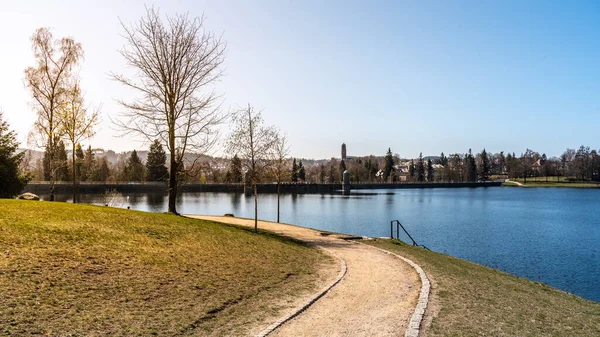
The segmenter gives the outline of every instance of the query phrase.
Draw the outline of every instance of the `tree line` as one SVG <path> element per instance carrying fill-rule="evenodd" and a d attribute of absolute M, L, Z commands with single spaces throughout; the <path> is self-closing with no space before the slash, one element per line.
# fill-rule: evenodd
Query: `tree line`
<path fill-rule="evenodd" d="M 258 177 L 259 182 L 276 182 L 279 178 L 281 183 L 341 183 L 343 172 L 349 170 L 353 183 L 386 182 L 466 182 L 485 181 L 494 178 L 511 178 L 526 179 L 532 177 L 545 177 L 549 180 L 556 179 L 567 179 L 581 181 L 599 181 L 600 163 L 600 156 L 598 151 L 582 145 L 579 149 L 567 149 L 561 156 L 548 158 L 545 154 L 528 149 L 521 154 L 499 152 L 490 154 L 484 149 L 478 153 L 474 153 L 470 150 L 463 154 L 457 153 L 424 158 L 421 153 L 416 159 L 402 159 L 388 150 L 384 156 L 368 156 L 342 160 L 338 158 L 317 161 L 317 165 L 305 166 L 302 159 L 283 157 L 276 173 L 269 169 L 262 170 Z M 72 167 L 76 168 L 76 175 L 79 181 L 118 182 L 166 181 L 168 176 L 167 155 L 160 142 L 156 140 L 150 145 L 147 162 L 142 161 L 135 150 L 129 157 L 121 157 L 115 164 L 111 164 L 105 157 L 96 158 L 90 146 L 84 151 L 78 143 L 76 147 L 74 167 L 68 157 L 64 143 L 60 140 L 55 157 L 57 162 L 61 164 L 56 171 L 56 181 L 72 181 Z M 239 156 L 235 154 L 229 159 L 208 157 L 180 176 L 179 181 L 189 183 L 239 183 L 250 182 L 250 172 L 244 166 Z M 33 179 L 50 181 L 50 167 L 46 150 L 43 160 L 35 165 L 31 173 L 38 176 Z M 24 172 L 29 171 L 25 162 L 22 166 Z"/>
<path fill-rule="evenodd" d="M 33 164 L 27 161 L 32 160 L 26 157 L 21 166 L 23 171 L 31 174 L 34 181 L 51 181 L 54 177 L 54 181 L 73 182 L 73 177 L 80 182 L 131 182 L 154 181 L 166 181 L 168 176 L 168 169 L 166 165 L 166 154 L 160 142 L 154 141 L 150 146 L 146 163 L 139 156 L 135 149 L 127 157 L 121 156 L 114 165 L 104 155 L 99 157 L 90 146 L 84 151 L 80 144 L 76 144 L 74 159 L 68 158 L 64 143 L 59 141 L 53 159 L 56 166 L 53 178 L 51 169 L 49 151 L 45 151 L 42 159 Z"/>

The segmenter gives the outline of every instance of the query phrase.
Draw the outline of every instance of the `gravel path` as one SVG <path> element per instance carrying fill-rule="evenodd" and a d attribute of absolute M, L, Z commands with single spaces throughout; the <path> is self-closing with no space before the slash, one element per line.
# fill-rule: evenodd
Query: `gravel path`
<path fill-rule="evenodd" d="M 302 227 L 259 221 L 258 227 L 304 241 L 332 252 L 346 262 L 347 272 L 340 282 L 316 302 L 303 312 L 274 331 L 270 336 L 403 336 L 417 302 L 420 291 L 420 279 L 414 269 L 406 263 L 373 247 L 342 239 L 335 235 L 323 236 L 318 231 Z M 191 217 L 247 226 L 254 226 L 253 220 L 225 217 L 198 216 L 188 215 Z M 324 280 L 323 285 L 332 281 L 333 280 Z M 300 303 L 306 299 L 299 299 Z"/>

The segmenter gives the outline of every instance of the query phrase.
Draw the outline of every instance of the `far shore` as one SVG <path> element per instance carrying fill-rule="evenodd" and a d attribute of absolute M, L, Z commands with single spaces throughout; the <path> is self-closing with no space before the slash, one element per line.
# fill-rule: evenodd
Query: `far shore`
<path fill-rule="evenodd" d="M 122 193 L 133 193 L 166 192 L 167 183 L 163 182 L 97 182 L 78 184 L 78 194 L 94 194 L 103 193 L 109 190 L 116 190 Z M 456 182 L 390 183 L 350 183 L 350 190 L 393 189 L 436 188 L 462 188 L 495 187 L 502 185 L 503 181 L 487 181 L 485 182 Z M 334 193 L 341 192 L 344 186 L 340 183 L 326 184 L 308 183 L 285 183 L 280 185 L 280 191 L 284 194 L 305 194 Z M 183 184 L 178 187 L 180 192 L 189 192 L 193 193 L 208 192 L 243 193 L 252 191 L 243 184 L 206 183 L 204 184 Z M 28 192 L 36 194 L 50 194 L 51 184 L 47 182 L 32 182 L 27 185 L 22 192 Z M 65 182 L 55 184 L 55 194 L 72 194 L 72 183 Z M 257 184 L 258 193 L 277 193 L 277 184 L 273 183 Z"/>
<path fill-rule="evenodd" d="M 596 182 L 566 181 L 554 181 L 549 179 L 548 181 L 536 179 L 527 179 L 527 183 L 522 179 L 517 180 L 510 180 L 503 183 L 502 186 L 509 187 L 518 187 L 531 188 L 535 187 L 550 188 L 582 188 L 586 189 L 591 188 L 600 188 L 600 182 Z"/>

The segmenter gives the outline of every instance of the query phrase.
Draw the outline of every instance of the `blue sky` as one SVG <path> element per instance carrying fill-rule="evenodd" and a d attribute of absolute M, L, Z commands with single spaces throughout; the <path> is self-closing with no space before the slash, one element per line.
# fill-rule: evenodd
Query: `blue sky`
<path fill-rule="evenodd" d="M 250 103 L 262 112 L 265 121 L 278 127 L 288 135 L 293 157 L 326 158 L 339 155 L 340 144 L 345 141 L 350 155 L 384 154 L 388 147 L 403 157 L 459 152 L 487 150 L 522 153 L 527 147 L 552 156 L 582 144 L 600 148 L 598 127 L 600 123 L 600 1 L 502 1 L 326 1 L 108 1 L 29 1 L 25 3 L 0 3 L 0 43 L 3 47 L 0 65 L 0 107 L 23 141 L 35 118 L 28 93 L 23 85 L 23 69 L 34 63 L 29 38 L 39 26 L 52 26 L 55 36 L 71 36 L 82 43 L 86 53 L 81 72 L 87 101 L 103 105 L 104 121 L 91 145 L 122 151 L 146 146 L 127 138 L 116 138 L 109 122 L 121 109 L 113 100 L 128 95 L 121 86 L 109 79 L 109 72 L 126 72 L 125 63 L 117 51 L 123 44 L 119 19 L 131 24 L 144 13 L 144 4 L 158 6 L 163 13 L 188 12 L 192 15 L 206 15 L 206 28 L 222 35 L 227 42 L 226 75 L 217 85 L 217 90 L 224 95 L 224 111 Z"/>

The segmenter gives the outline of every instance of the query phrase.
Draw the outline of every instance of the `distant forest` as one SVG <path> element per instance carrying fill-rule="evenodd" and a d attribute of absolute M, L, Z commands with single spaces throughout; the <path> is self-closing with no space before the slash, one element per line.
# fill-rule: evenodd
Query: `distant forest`
<path fill-rule="evenodd" d="M 495 179 L 541 177 L 549 179 L 566 179 L 576 181 L 600 181 L 600 155 L 598 151 L 582 145 L 579 149 L 568 149 L 559 157 L 549 157 L 529 149 L 520 154 L 499 152 L 492 154 L 484 150 L 476 154 L 470 150 L 465 153 L 422 157 L 408 159 L 393 155 L 390 148 L 384 156 L 367 156 L 342 159 L 338 158 L 316 160 L 290 158 L 287 162 L 287 182 L 292 183 L 340 183 L 344 171 L 349 170 L 352 183 L 371 182 L 461 182 L 484 181 Z M 165 181 L 168 175 L 167 155 L 160 144 L 154 143 L 148 151 L 116 153 L 109 150 L 76 147 L 74 167 L 70 156 L 62 140 L 53 149 L 57 162 L 56 177 L 57 181 L 72 181 L 72 166 L 80 182 L 126 182 Z M 222 158 L 189 154 L 186 162 L 195 163 L 181 178 L 182 183 L 243 183 L 245 179 L 241 160 L 237 158 Z M 26 156 L 21 164 L 23 172 L 30 172 L 34 181 L 49 181 L 51 176 L 48 153 L 51 149 L 46 148 L 44 152 L 26 151 Z M 266 172 L 261 178 L 261 182 L 270 182 L 274 179 Z"/>

